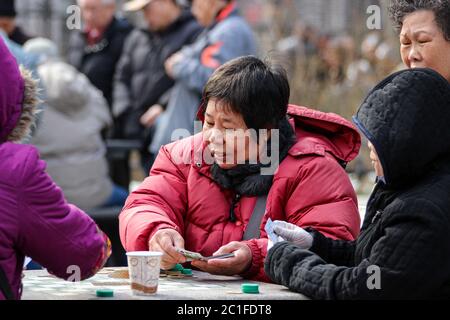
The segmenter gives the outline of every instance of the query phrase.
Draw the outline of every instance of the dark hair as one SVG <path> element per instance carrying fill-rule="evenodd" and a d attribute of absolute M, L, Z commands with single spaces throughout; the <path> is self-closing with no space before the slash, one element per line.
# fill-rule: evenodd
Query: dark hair
<path fill-rule="evenodd" d="M 389 9 L 390 15 L 397 29 L 401 29 L 405 17 L 411 13 L 420 10 L 428 10 L 433 12 L 435 16 L 436 22 L 438 26 L 441 30 L 446 40 L 450 41 L 450 0 L 392 0 Z"/>
<path fill-rule="evenodd" d="M 219 67 L 210 78 L 205 87 L 203 93 L 202 108 L 201 112 L 204 113 L 208 102 L 212 99 L 222 102 L 228 108 L 233 112 L 241 114 L 248 128 L 257 130 L 265 128 L 270 129 L 277 129 L 280 121 L 286 116 L 290 95 L 290 88 L 285 70 L 280 66 L 270 65 L 253 56 L 245 56 L 233 60 Z"/>

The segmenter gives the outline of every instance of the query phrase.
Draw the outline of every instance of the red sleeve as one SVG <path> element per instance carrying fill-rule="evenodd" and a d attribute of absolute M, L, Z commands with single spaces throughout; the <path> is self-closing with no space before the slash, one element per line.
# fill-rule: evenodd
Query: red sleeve
<path fill-rule="evenodd" d="M 177 231 L 183 236 L 184 224 L 184 219 L 187 203 L 186 179 L 180 168 L 181 164 L 176 164 L 171 155 L 167 145 L 161 148 L 161 149 L 148 178 L 143 182 L 139 188 L 130 195 L 120 216 L 120 233 L 122 244 L 127 251 L 133 251 L 148 250 L 148 242 L 155 232 L 161 229 L 171 228 Z"/>

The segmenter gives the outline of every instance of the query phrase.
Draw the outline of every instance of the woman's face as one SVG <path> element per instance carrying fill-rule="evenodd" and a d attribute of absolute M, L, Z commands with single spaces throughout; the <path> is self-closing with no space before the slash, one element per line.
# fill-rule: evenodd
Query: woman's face
<path fill-rule="evenodd" d="M 207 27 L 211 25 L 214 21 L 216 17 L 219 12 L 225 5 L 223 1 L 219 0 L 193 0 L 191 9 L 192 13 L 196 19 L 202 27 Z"/>
<path fill-rule="evenodd" d="M 209 151 L 210 151 L 215 163 L 219 165 L 222 169 L 230 169 L 239 164 L 243 164 L 250 159 L 258 159 L 259 149 L 255 139 L 251 138 L 249 132 L 242 115 L 233 112 L 221 102 L 211 99 L 207 106 L 205 114 L 205 120 L 203 128 L 203 138 L 208 144 Z"/>
<path fill-rule="evenodd" d="M 372 164 L 375 170 L 375 172 L 378 177 L 382 177 L 384 176 L 384 172 L 382 166 L 375 148 L 371 142 L 368 142 L 368 146 L 370 150 L 370 158 L 372 162 Z"/>
<path fill-rule="evenodd" d="M 401 56 L 404 63 L 408 68 L 431 68 L 438 72 L 450 82 L 450 41 L 446 40 L 442 31 L 436 23 L 434 12 L 427 10 L 422 10 L 411 13 L 405 17 L 400 35 L 401 51 Z"/>

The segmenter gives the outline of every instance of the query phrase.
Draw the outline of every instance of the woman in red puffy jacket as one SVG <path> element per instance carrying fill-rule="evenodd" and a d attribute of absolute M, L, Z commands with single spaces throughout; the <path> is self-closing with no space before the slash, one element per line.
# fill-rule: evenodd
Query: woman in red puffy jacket
<path fill-rule="evenodd" d="M 219 68 L 208 81 L 203 93 L 203 102 L 199 115 L 203 122 L 203 132 L 162 147 L 149 176 L 136 191 L 131 194 L 120 216 L 120 230 L 122 242 L 127 251 L 150 250 L 163 252 L 162 268 L 168 269 L 187 260 L 175 248 L 182 248 L 198 252 L 205 256 L 221 253 L 234 252 L 235 256 L 229 259 L 191 262 L 193 266 L 210 273 L 227 275 L 238 274 L 251 279 L 268 280 L 264 273 L 263 263 L 267 250 L 267 236 L 264 228 L 268 219 L 286 221 L 304 227 L 311 226 L 329 238 L 351 240 L 359 236 L 360 222 L 356 195 L 343 167 L 358 154 L 361 138 L 351 123 L 336 115 L 288 105 L 290 90 L 285 71 L 280 68 L 270 66 L 251 55 L 233 60 Z"/>

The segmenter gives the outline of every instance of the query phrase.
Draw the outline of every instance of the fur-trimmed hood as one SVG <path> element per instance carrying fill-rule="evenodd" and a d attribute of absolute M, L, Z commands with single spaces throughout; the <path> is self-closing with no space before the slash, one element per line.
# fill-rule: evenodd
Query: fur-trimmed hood
<path fill-rule="evenodd" d="M 24 69 L 19 67 L 15 59 L 7 47 L 2 39 L 0 39 L 0 132 L 0 143 L 7 141 L 20 141 L 28 135 L 31 127 L 34 122 L 35 118 L 36 107 L 38 103 L 37 92 L 37 85 L 30 72 Z"/>

